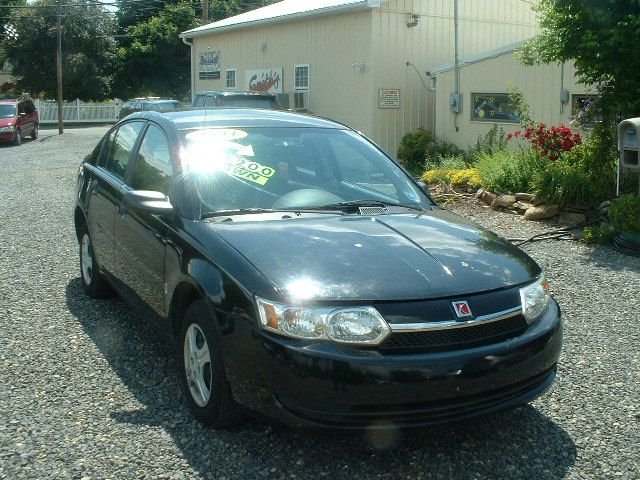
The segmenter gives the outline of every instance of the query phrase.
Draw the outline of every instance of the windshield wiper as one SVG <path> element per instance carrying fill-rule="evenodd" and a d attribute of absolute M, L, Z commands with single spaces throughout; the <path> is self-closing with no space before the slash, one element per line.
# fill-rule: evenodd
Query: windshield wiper
<path fill-rule="evenodd" d="M 423 208 L 416 205 L 409 205 L 377 200 L 361 199 L 363 200 L 355 200 L 342 202 L 320 206 L 319 209 L 341 209 L 353 207 L 353 208 L 364 207 L 397 207 L 420 211 L 424 210 Z"/>
<path fill-rule="evenodd" d="M 226 216 L 239 215 L 250 214 L 271 213 L 276 212 L 282 210 L 278 210 L 263 208 L 243 208 L 241 209 L 237 209 L 223 210 L 208 212 L 204 213 L 200 215 L 200 219 L 212 218 L 219 216 Z"/>

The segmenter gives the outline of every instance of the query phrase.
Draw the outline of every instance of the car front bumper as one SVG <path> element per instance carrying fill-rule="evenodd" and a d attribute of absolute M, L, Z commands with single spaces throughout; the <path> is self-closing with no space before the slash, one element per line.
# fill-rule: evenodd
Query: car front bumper
<path fill-rule="evenodd" d="M 11 142 L 15 141 L 16 136 L 16 132 L 14 131 L 12 132 L 4 132 L 0 133 L 0 141 L 7 142 Z"/>
<path fill-rule="evenodd" d="M 545 392 L 554 382 L 562 341 L 562 326 L 559 306 L 552 300 L 546 314 L 519 336 L 510 340 L 480 347 L 433 353 L 388 355 L 375 350 L 346 347 L 327 342 L 307 343 L 288 339 L 261 331 L 253 331 L 253 342 L 245 343 L 243 360 L 228 368 L 235 398 L 241 403 L 289 423 L 353 429 L 414 427 L 456 421 L 509 408 L 530 401 Z M 241 374 L 237 367 L 244 364 Z"/>

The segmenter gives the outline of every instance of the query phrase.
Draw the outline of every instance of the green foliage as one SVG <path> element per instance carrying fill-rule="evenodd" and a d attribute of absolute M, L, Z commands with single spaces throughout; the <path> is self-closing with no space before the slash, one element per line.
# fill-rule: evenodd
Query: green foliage
<path fill-rule="evenodd" d="M 199 25 L 193 8 L 189 2 L 184 1 L 174 5 L 169 5 L 155 16 L 128 29 L 132 44 L 127 48 L 122 47 L 118 51 L 118 69 L 114 86 L 114 94 L 121 98 L 149 95 L 149 94 L 178 98 L 186 97 L 190 83 L 190 51 L 178 35 L 182 32 Z"/>
<path fill-rule="evenodd" d="M 506 149 L 507 145 L 507 138 L 504 129 L 496 124 L 493 124 L 491 128 L 484 137 L 479 136 L 474 147 L 470 149 L 467 155 L 467 159 L 471 162 L 476 160 L 483 154 L 492 155 Z"/>
<path fill-rule="evenodd" d="M 545 162 L 533 152 L 524 150 L 514 151 L 500 150 L 493 153 L 482 153 L 478 156 L 476 164 L 482 187 L 491 191 L 505 193 L 530 192 L 532 188 L 531 181 L 544 166 Z"/>
<path fill-rule="evenodd" d="M 111 16 L 102 8 L 94 4 L 86 5 L 80 0 L 66 0 L 62 22 L 63 82 L 63 91 L 65 98 L 81 98 L 85 100 L 102 99 L 108 96 L 112 68 L 116 47 L 113 37 L 115 25 Z M 23 10 L 13 13 L 10 22 L 17 30 L 17 37 L 5 35 L 0 45 L 4 55 L 11 60 L 12 72 L 20 89 L 35 95 L 41 92 L 50 98 L 55 97 L 57 89 L 56 76 L 56 19 L 54 15 L 41 13 L 55 11 L 56 2 L 52 0 L 37 0 L 30 5 L 41 8 Z"/>
<path fill-rule="evenodd" d="M 629 53 L 632 46 L 640 43 L 640 3 L 636 0 L 542 0 L 536 5 L 542 30 L 535 39 L 525 44 L 519 53 L 519 57 L 527 64 L 574 61 L 578 78 L 583 84 L 599 86 L 602 99 L 598 107 L 613 113 L 620 113 L 625 117 L 635 116 L 640 110 L 640 98 L 637 94 L 640 89 L 640 57 Z"/>
<path fill-rule="evenodd" d="M 584 227 L 582 240 L 586 243 L 593 245 L 606 245 L 612 240 L 616 233 L 615 229 L 612 228 L 593 226 Z"/>
<path fill-rule="evenodd" d="M 0 9 L 0 38 L 4 37 L 4 36 L 9 34 L 9 31 L 5 29 L 5 25 L 12 26 L 11 18 L 11 14 L 18 11 L 18 9 L 13 9 L 8 7 L 23 6 L 26 4 L 26 0 L 0 0 Z M 2 65 L 4 57 L 0 50 L 0 66 Z"/>
<path fill-rule="evenodd" d="M 621 196 L 613 201 L 609 209 L 609 216 L 615 228 L 619 231 L 630 234 L 636 234 L 640 233 L 640 197 L 633 194 L 627 194 Z"/>
<path fill-rule="evenodd" d="M 426 170 L 445 169 L 465 169 L 470 168 L 463 155 L 452 155 L 448 156 L 438 155 L 435 159 L 431 159 L 427 160 L 426 165 Z"/>
<path fill-rule="evenodd" d="M 419 175 L 425 170 L 425 161 L 428 154 L 435 151 L 435 147 L 437 139 L 435 135 L 430 131 L 420 128 L 415 132 L 410 132 L 404 135 L 400 143 L 397 154 L 398 158 L 406 169 L 413 175 Z"/>
<path fill-rule="evenodd" d="M 514 105 L 514 113 L 520 118 L 520 125 L 526 128 L 534 123 L 530 113 L 530 109 L 522 91 L 509 81 L 507 88 L 509 96 Z"/>

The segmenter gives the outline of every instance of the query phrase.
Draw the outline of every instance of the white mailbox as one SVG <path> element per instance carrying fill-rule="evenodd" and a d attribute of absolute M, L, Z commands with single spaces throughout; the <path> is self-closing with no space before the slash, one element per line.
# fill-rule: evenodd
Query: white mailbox
<path fill-rule="evenodd" d="M 640 118 L 625 119 L 618 125 L 618 141 L 619 159 L 620 167 L 640 173 Z"/>

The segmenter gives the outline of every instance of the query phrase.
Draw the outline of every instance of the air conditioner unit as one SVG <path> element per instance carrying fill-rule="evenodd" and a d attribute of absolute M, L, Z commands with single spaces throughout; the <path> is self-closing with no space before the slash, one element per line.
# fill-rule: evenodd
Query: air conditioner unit
<path fill-rule="evenodd" d="M 309 92 L 289 92 L 291 93 L 278 94 L 278 101 L 285 109 L 298 112 L 309 112 Z"/>

